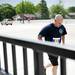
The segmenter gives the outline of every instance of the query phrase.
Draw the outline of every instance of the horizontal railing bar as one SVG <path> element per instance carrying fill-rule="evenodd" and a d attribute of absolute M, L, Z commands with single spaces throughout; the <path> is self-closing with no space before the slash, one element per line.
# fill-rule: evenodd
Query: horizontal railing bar
<path fill-rule="evenodd" d="M 52 54 L 57 55 L 63 57 L 74 59 L 75 59 L 75 48 L 63 45 L 59 45 L 61 44 L 57 45 L 53 43 L 46 42 L 38 41 L 40 42 L 36 41 L 32 41 L 18 38 L 7 37 L 5 36 L 0 36 L 0 41 L 4 41 L 10 43 L 18 45 L 29 48 L 33 48 L 34 50 L 38 50 L 44 52 L 48 52 L 48 54 Z"/>

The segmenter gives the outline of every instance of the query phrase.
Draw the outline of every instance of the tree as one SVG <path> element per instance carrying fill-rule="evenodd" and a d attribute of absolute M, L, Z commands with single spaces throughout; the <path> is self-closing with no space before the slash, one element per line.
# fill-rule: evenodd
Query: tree
<path fill-rule="evenodd" d="M 9 4 L 2 4 L 0 7 L 0 20 L 2 20 L 6 18 L 11 18 L 16 15 L 16 12 L 14 7 Z"/>
<path fill-rule="evenodd" d="M 0 4 L 0 21 L 4 20 L 3 19 L 2 14 L 2 6 Z"/>
<path fill-rule="evenodd" d="M 69 7 L 68 10 L 70 12 L 75 12 L 75 7 Z"/>
<path fill-rule="evenodd" d="M 29 14 L 34 14 L 35 12 L 35 8 L 34 4 L 33 4 L 30 2 L 23 2 L 25 1 L 22 2 L 18 4 L 17 3 L 16 9 L 16 13 L 19 14 L 24 14 L 22 13 Z"/>
<path fill-rule="evenodd" d="M 41 8 L 41 18 L 44 19 L 48 19 L 49 17 L 49 13 L 46 2 L 45 0 L 41 0 L 41 4 L 40 2 Z"/>
<path fill-rule="evenodd" d="M 37 12 L 41 13 L 41 3 L 40 3 L 36 5 L 35 8 L 36 14 Z"/>
<path fill-rule="evenodd" d="M 57 4 L 58 5 L 52 5 L 50 8 L 50 13 L 51 17 L 53 17 L 57 14 L 60 14 L 64 17 L 69 13 L 65 10 L 67 9 L 63 9 L 65 8 L 61 5 Z"/>
<path fill-rule="evenodd" d="M 35 8 L 35 14 L 39 20 L 40 18 L 41 20 L 41 3 L 40 3 L 36 5 Z"/>

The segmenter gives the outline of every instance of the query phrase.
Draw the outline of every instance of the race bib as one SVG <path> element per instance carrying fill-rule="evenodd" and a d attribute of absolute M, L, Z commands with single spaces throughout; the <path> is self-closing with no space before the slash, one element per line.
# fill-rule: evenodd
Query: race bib
<path fill-rule="evenodd" d="M 60 38 L 53 38 L 53 41 L 56 43 L 60 43 Z"/>

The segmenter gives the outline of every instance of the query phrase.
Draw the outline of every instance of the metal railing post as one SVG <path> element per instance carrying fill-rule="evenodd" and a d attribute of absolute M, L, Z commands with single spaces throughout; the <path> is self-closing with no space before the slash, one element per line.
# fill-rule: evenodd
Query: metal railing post
<path fill-rule="evenodd" d="M 1 56 L 0 58 L 0 71 L 1 69 Z"/>
<path fill-rule="evenodd" d="M 8 63 L 7 52 L 6 42 L 3 42 L 3 47 L 4 59 L 5 71 L 7 74 L 8 72 Z"/>
<path fill-rule="evenodd" d="M 66 75 L 66 58 L 62 57 L 64 58 L 60 57 L 60 69 L 61 73 L 60 71 L 61 74 L 59 75 Z"/>
<path fill-rule="evenodd" d="M 13 75 L 17 75 L 17 69 L 16 60 L 16 56 L 15 45 L 12 44 L 12 55 L 13 67 Z"/>
<path fill-rule="evenodd" d="M 34 69 L 35 75 L 46 75 L 46 72 L 44 68 L 43 61 L 43 53 L 34 51 Z"/>
<path fill-rule="evenodd" d="M 23 58 L 24 70 L 24 75 L 28 75 L 28 67 L 27 56 L 27 48 L 23 47 Z"/>

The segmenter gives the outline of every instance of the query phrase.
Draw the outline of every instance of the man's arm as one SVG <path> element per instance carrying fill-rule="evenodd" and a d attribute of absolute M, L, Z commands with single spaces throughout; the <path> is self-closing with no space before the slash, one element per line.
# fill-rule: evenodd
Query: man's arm
<path fill-rule="evenodd" d="M 63 35 L 62 37 L 61 35 L 62 44 L 65 44 L 65 35 Z"/>
<path fill-rule="evenodd" d="M 61 37 L 62 44 L 65 44 L 65 36 L 67 33 L 66 29 L 63 25 L 63 33 Z"/>
<path fill-rule="evenodd" d="M 50 28 L 51 27 L 47 26 L 43 28 L 38 35 L 38 39 L 41 40 L 42 40 L 42 38 L 46 36 L 48 32 L 48 31 Z"/>

